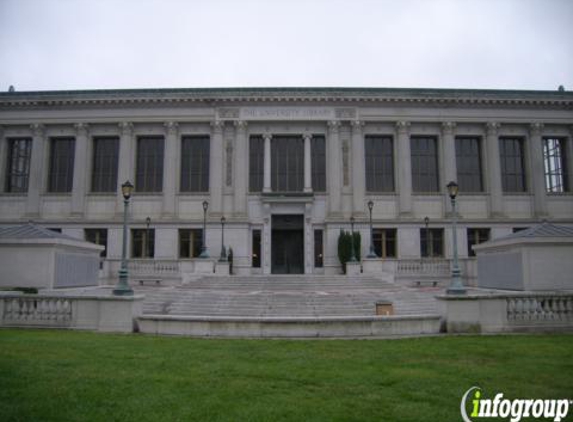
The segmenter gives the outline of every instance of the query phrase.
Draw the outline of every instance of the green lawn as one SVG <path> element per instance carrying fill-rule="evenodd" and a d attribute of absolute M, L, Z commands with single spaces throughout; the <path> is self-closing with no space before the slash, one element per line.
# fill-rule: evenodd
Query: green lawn
<path fill-rule="evenodd" d="M 573 335 L 526 336 L 442 337 L 394 340 L 279 341 L 273 340 L 208 340 L 138 335 L 106 335 L 94 333 L 41 330 L 5 330 L 0 330 L 0 421 L 123 421 L 386 421 L 460 421 L 459 405 L 462 394 L 471 386 L 478 385 L 489 398 L 498 391 L 511 398 L 573 398 Z"/>

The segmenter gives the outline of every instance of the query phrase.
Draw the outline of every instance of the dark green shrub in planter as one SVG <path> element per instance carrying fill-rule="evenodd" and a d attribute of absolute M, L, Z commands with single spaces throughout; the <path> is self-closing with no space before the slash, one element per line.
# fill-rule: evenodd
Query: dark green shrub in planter
<path fill-rule="evenodd" d="M 351 232 L 347 232 L 341 229 L 338 240 L 338 257 L 343 269 L 343 272 L 346 273 L 346 263 L 351 260 L 352 245 L 352 241 L 354 241 L 354 249 L 356 260 L 360 261 L 361 256 L 360 251 L 361 240 L 361 236 L 359 232 L 354 232 L 354 236 L 352 236 Z"/>

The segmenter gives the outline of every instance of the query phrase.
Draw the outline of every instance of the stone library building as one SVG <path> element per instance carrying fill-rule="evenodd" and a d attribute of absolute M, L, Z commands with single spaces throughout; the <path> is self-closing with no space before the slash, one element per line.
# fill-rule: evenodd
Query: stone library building
<path fill-rule="evenodd" d="M 573 93 L 565 91 L 527 91 L 375 88 L 208 88 L 70 91 L 0 92 L 0 228 L 32 222 L 36 225 L 105 246 L 99 276 L 113 284 L 119 270 L 122 253 L 124 199 L 120 187 L 127 180 L 135 186 L 129 201 L 129 226 L 127 248 L 130 270 L 138 274 L 153 273 L 178 281 L 199 272 L 205 263 L 231 258 L 231 274 L 342 274 L 337 248 L 341 230 L 361 232 L 360 260 L 378 261 L 380 270 L 404 279 L 432 275 L 435 279 L 448 278 L 455 235 L 464 281 L 471 285 L 476 277 L 476 259 L 472 246 L 531 226 L 545 220 L 573 227 Z M 453 233 L 451 202 L 446 185 L 451 181 L 457 182 L 457 230 Z"/>

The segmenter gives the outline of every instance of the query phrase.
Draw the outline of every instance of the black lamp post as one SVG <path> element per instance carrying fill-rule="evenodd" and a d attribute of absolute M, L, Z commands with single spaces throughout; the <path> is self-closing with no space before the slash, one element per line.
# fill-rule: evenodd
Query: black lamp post
<path fill-rule="evenodd" d="M 429 231 L 429 224 L 430 220 L 429 217 L 426 216 L 424 219 L 425 228 L 426 248 L 426 257 L 429 257 L 430 255 L 430 251 L 429 244 L 430 246 Z"/>
<path fill-rule="evenodd" d="M 447 292 L 449 294 L 465 294 L 466 290 L 463 285 L 461 279 L 461 272 L 458 260 L 457 237 L 457 222 L 456 201 L 459 185 L 452 180 L 447 186 L 449 197 L 450 195 L 452 209 L 453 241 L 453 263 L 451 276 L 452 280 Z"/>
<path fill-rule="evenodd" d="M 224 216 L 222 216 L 221 219 L 221 251 L 219 261 L 222 262 L 226 262 L 227 260 L 227 256 L 226 249 L 224 245 L 224 227 L 226 220 Z"/>
<path fill-rule="evenodd" d="M 122 255 L 121 266 L 119 272 L 119 276 L 118 283 L 113 291 L 113 295 L 133 295 L 133 291 L 130 287 L 128 283 L 127 254 L 127 245 L 128 223 L 128 209 L 129 201 L 134 187 L 128 180 L 125 183 L 121 185 L 122 193 L 124 200 L 123 232 Z"/>
<path fill-rule="evenodd" d="M 370 216 L 370 249 L 369 253 L 367 257 L 370 258 L 376 258 L 379 256 L 377 256 L 374 248 L 373 239 L 373 232 L 372 217 L 372 213 L 374 204 L 372 200 L 370 200 L 367 205 L 368 205 L 369 212 Z"/>
<path fill-rule="evenodd" d="M 351 257 L 349 261 L 350 262 L 357 262 L 355 251 L 354 242 L 354 224 L 355 220 L 353 216 L 350 218 L 351 226 Z"/>
<path fill-rule="evenodd" d="M 206 216 L 209 204 L 207 201 L 203 201 L 202 206 L 203 206 L 204 216 L 203 228 L 202 245 L 202 250 L 200 255 L 198 256 L 201 258 L 209 258 L 209 255 L 206 244 Z"/>
<path fill-rule="evenodd" d="M 146 233 L 145 252 L 145 257 L 147 258 L 151 257 L 150 248 L 150 228 L 151 218 L 147 216 L 146 221 Z"/>

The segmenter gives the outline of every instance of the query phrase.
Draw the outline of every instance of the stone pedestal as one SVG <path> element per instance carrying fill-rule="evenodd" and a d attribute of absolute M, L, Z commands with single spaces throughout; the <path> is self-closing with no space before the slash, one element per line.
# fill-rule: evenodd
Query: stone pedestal
<path fill-rule="evenodd" d="M 195 261 L 194 272 L 197 274 L 213 274 L 214 272 L 214 264 L 213 260 L 209 259 L 198 259 Z"/>
<path fill-rule="evenodd" d="M 346 265 L 346 274 L 348 277 L 357 276 L 361 274 L 361 266 L 360 262 L 347 262 Z"/>
<path fill-rule="evenodd" d="M 215 265 L 215 274 L 229 276 L 230 274 L 230 266 L 229 262 L 221 262 L 217 261 Z"/>
<path fill-rule="evenodd" d="M 373 275 L 380 275 L 383 271 L 383 264 L 380 258 L 364 258 L 362 264 L 363 268 L 363 272 L 364 274 Z"/>

